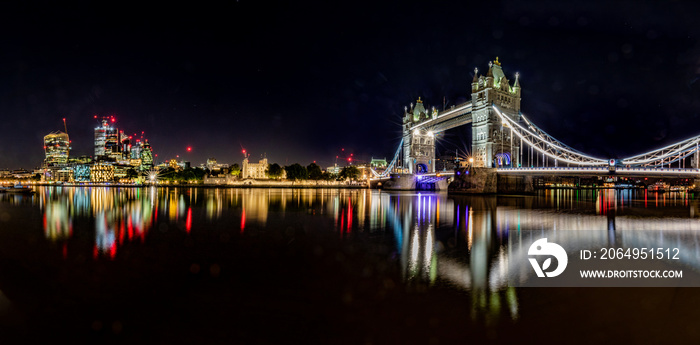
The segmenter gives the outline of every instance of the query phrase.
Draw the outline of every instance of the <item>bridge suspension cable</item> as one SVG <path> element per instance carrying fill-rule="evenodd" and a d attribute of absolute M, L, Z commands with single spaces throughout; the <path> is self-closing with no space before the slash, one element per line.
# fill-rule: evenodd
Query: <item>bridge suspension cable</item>
<path fill-rule="evenodd" d="M 397 161 L 403 146 L 403 138 L 402 138 L 399 144 L 395 154 L 392 160 L 388 165 L 386 169 L 381 173 L 376 172 L 374 168 L 370 167 L 370 170 L 374 176 L 379 178 L 388 177 L 393 170 L 394 167 Z"/>
<path fill-rule="evenodd" d="M 669 165 L 672 163 L 677 162 L 697 152 L 700 144 L 700 135 L 665 147 L 638 155 L 622 159 L 621 162 L 624 165 L 646 167 L 655 167 Z"/>
<path fill-rule="evenodd" d="M 549 157 L 559 161 L 585 166 L 599 166 L 608 164 L 607 160 L 589 156 L 564 144 L 560 141 L 552 137 L 540 129 L 527 119 L 525 121 L 528 127 L 527 129 L 519 123 L 511 119 L 503 114 L 494 103 L 493 107 L 505 126 L 512 128 L 512 133 L 539 152 Z"/>
<path fill-rule="evenodd" d="M 538 136 L 546 138 L 549 141 L 555 143 L 559 146 L 567 149 L 568 152 L 577 153 L 582 155 L 586 155 L 584 153 L 569 146 L 560 141 L 556 138 L 552 137 L 537 126 L 527 118 L 521 112 L 521 118 L 529 128 L 531 130 L 537 134 Z"/>

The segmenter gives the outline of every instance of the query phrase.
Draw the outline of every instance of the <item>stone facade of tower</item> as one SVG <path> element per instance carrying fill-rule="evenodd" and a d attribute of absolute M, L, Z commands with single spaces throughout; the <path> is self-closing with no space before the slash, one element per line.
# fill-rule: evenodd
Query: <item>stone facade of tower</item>
<path fill-rule="evenodd" d="M 486 76 L 479 75 L 476 68 L 472 84 L 472 156 L 474 160 L 473 165 L 477 167 L 495 167 L 502 166 L 519 167 L 521 141 L 515 135 L 511 135 L 511 130 L 503 125 L 492 105 L 498 106 L 502 113 L 516 122 L 520 120 L 520 112 L 521 90 L 517 72 L 512 86 L 504 74 L 498 59 L 489 63 L 489 68 Z"/>
<path fill-rule="evenodd" d="M 410 109 L 405 107 L 405 112 L 403 120 L 403 148 L 402 165 L 405 173 L 417 174 L 427 173 L 431 173 L 435 171 L 435 138 L 433 133 L 428 129 L 410 129 L 414 126 L 437 116 L 437 109 L 427 110 L 424 106 L 423 101 L 419 98 L 415 106 L 412 103 Z"/>

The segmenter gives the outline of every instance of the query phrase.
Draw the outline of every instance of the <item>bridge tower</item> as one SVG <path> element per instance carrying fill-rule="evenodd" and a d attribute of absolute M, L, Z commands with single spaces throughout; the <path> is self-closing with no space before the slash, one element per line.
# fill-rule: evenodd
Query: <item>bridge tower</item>
<path fill-rule="evenodd" d="M 411 130 L 411 127 L 430 119 L 438 117 L 438 110 L 432 107 L 432 111 L 426 109 L 420 96 L 415 105 L 411 104 L 410 109 L 406 106 L 403 121 L 403 154 L 402 156 L 404 173 L 417 174 L 431 173 L 435 171 L 435 136 L 433 132 L 428 129 L 417 129 Z"/>
<path fill-rule="evenodd" d="M 472 153 L 475 167 L 519 166 L 520 149 L 521 145 L 519 138 L 511 134 L 511 130 L 502 124 L 492 105 L 498 106 L 502 113 L 516 122 L 520 120 L 520 113 L 521 89 L 519 83 L 519 76 L 516 72 L 514 84 L 511 86 L 502 69 L 501 64 L 497 59 L 489 64 L 489 68 L 486 76 L 479 75 L 476 67 L 472 84 Z"/>

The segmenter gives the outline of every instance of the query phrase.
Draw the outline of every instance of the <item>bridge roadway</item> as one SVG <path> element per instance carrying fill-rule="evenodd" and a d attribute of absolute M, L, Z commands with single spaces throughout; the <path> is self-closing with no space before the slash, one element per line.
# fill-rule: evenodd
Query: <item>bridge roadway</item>
<path fill-rule="evenodd" d="M 428 182 L 428 183 L 446 179 L 451 177 L 455 175 L 455 172 L 451 170 L 447 171 L 443 171 L 432 173 L 426 174 L 422 174 L 418 175 L 418 174 L 413 175 L 420 179 L 421 182 Z M 368 179 L 371 181 L 383 181 L 390 180 L 392 176 L 380 176 L 378 177 L 372 177 Z"/>
<path fill-rule="evenodd" d="M 615 167 L 614 172 L 607 167 L 535 167 L 533 168 L 521 167 L 519 168 L 497 168 L 497 174 L 518 175 L 554 175 L 577 176 L 590 176 L 613 175 L 648 177 L 663 177 L 670 178 L 677 177 L 681 178 L 700 177 L 700 169 L 672 168 L 652 168 L 630 167 Z"/>
<path fill-rule="evenodd" d="M 649 168 L 627 167 L 616 167 L 614 171 L 610 171 L 609 167 L 535 167 L 533 168 L 522 167 L 518 168 L 496 168 L 497 174 L 512 175 L 528 175 L 532 176 L 541 175 L 579 176 L 583 177 L 608 175 L 627 176 L 664 178 L 700 178 L 700 169 L 676 168 Z M 432 182 L 433 180 L 449 178 L 455 175 L 455 171 L 443 171 L 429 174 L 419 175 L 422 182 Z M 387 176 L 385 177 L 376 177 L 369 179 L 372 181 L 381 181 L 391 179 Z"/>

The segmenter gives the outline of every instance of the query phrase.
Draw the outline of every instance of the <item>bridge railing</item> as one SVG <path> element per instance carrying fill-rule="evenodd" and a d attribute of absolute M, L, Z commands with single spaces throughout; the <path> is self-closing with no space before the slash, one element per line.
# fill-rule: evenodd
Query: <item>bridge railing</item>
<path fill-rule="evenodd" d="M 606 172 L 610 170 L 606 167 L 514 167 L 510 168 L 498 168 L 497 171 L 521 171 L 525 172 L 530 171 L 595 171 Z"/>
<path fill-rule="evenodd" d="M 615 171 L 633 171 L 664 172 L 672 172 L 693 173 L 700 173 L 700 169 L 688 168 L 653 168 L 633 167 L 618 167 Z"/>
<path fill-rule="evenodd" d="M 610 172 L 609 167 L 511 167 L 509 168 L 498 168 L 497 171 L 502 172 L 580 172 Z M 614 171 L 617 173 L 640 172 L 670 174 L 675 174 L 679 173 L 684 174 L 693 174 L 700 175 L 700 169 L 690 168 L 656 168 L 634 167 L 615 167 Z"/>

